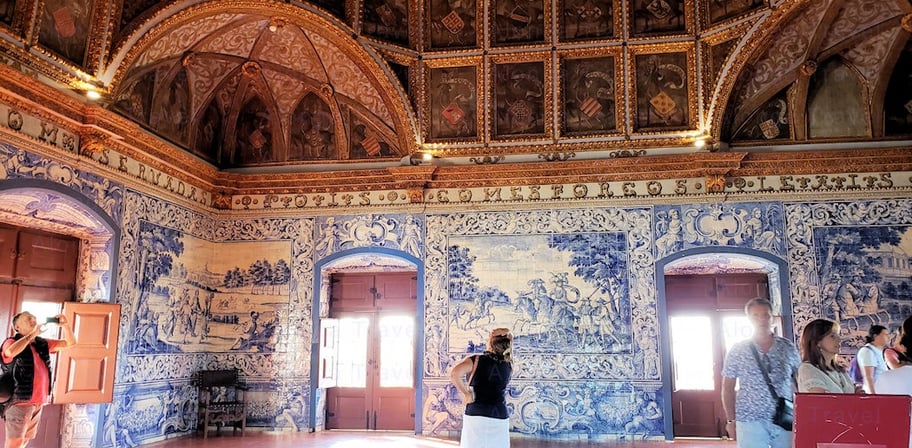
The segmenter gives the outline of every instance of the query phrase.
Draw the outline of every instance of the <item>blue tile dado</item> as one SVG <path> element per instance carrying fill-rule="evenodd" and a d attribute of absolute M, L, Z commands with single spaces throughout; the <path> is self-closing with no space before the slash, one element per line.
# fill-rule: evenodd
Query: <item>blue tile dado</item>
<path fill-rule="evenodd" d="M 79 191 L 117 222 L 121 222 L 122 215 L 123 185 L 112 181 L 91 172 L 86 171 L 24 151 L 5 143 L 0 143 L 0 179 L 29 179 L 44 180 Z"/>
<path fill-rule="evenodd" d="M 387 215 L 366 214 L 360 215 L 320 217 L 316 219 L 317 234 L 315 238 L 313 252 L 316 259 L 321 259 L 338 252 L 359 248 L 373 247 L 399 250 L 420 259 L 424 256 L 424 218 L 418 215 L 392 214 Z"/>
<path fill-rule="evenodd" d="M 421 432 L 432 434 L 455 432 L 461 427 L 462 406 L 446 375 L 451 367 L 469 353 L 483 351 L 486 333 L 494 326 L 509 326 L 515 333 L 514 379 L 508 394 L 513 432 L 534 437 L 600 440 L 664 437 L 670 378 L 664 378 L 660 346 L 666 337 L 659 323 L 656 261 L 693 249 L 746 249 L 786 260 L 787 276 L 769 284 L 790 301 L 796 335 L 809 320 L 824 316 L 841 322 L 846 353 L 853 353 L 870 324 L 895 326 L 912 312 L 912 199 L 817 202 L 733 202 L 612 208 L 374 214 L 279 218 L 222 218 L 133 191 L 94 174 L 0 144 L 0 177 L 7 182 L 42 182 L 49 191 L 78 192 L 77 196 L 121 224 L 119 245 L 109 243 L 104 250 L 117 261 L 115 300 L 123 306 L 113 404 L 68 407 L 68 423 L 78 418 L 80 441 L 93 431 L 97 447 L 133 446 L 192 432 L 197 404 L 193 373 L 206 368 L 239 367 L 249 384 L 250 425 L 295 431 L 322 427 L 325 391 L 312 388 L 313 312 L 326 305 L 314 304 L 315 266 L 332 257 L 357 252 L 358 260 L 345 260 L 349 268 L 377 254 L 402 253 L 423 268 L 423 358 L 418 360 Z M 53 207 L 54 198 L 36 197 L 35 209 Z M 97 416 L 102 420 L 98 429 L 84 427 Z"/>
<path fill-rule="evenodd" d="M 190 432 L 195 428 L 196 392 L 192 376 L 201 369 L 238 368 L 247 384 L 248 422 L 251 426 L 301 428 L 308 417 L 309 408 L 300 404 L 309 398 L 309 357 L 300 350 L 310 344 L 313 290 L 302 286 L 312 284 L 312 219 L 253 219 L 216 221 L 212 217 L 131 191 L 125 200 L 126 223 L 121 248 L 122 255 L 118 297 L 125 317 L 122 322 L 115 405 L 117 416 L 108 413 L 104 420 L 105 430 L 118 438 L 108 435 L 101 447 L 149 442 Z M 173 406 L 162 403 L 182 402 L 183 421 L 174 420 Z"/>
<path fill-rule="evenodd" d="M 624 382 L 538 381 L 533 382 L 518 380 L 512 382 L 507 394 L 511 431 L 532 436 L 550 438 L 568 438 L 592 440 L 640 440 L 661 437 L 664 431 L 663 397 L 655 384 L 636 384 Z M 431 383 L 428 387 L 423 414 L 423 427 L 426 434 L 445 434 L 460 430 L 464 406 L 455 387 L 447 383 Z"/>
<path fill-rule="evenodd" d="M 558 353 L 630 353 L 632 346 L 627 270 L 627 245 L 626 234 L 619 232 L 565 234 L 469 236 L 449 238 L 447 255 L 450 322 L 449 351 L 454 352 L 474 352 L 477 346 L 484 343 L 492 324 L 505 325 L 514 331 L 515 352 Z"/>

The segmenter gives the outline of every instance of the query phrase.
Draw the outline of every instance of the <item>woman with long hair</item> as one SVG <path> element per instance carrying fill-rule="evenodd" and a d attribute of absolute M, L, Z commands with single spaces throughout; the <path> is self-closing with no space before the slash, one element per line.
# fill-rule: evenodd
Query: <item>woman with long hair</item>
<path fill-rule="evenodd" d="M 855 385 L 844 369 L 837 361 L 840 346 L 839 325 L 834 321 L 823 319 L 816 319 L 808 324 L 803 330 L 800 343 L 801 348 L 802 362 L 798 369 L 797 380 L 799 392 L 816 393 L 856 393 Z"/>
<path fill-rule="evenodd" d="M 497 328 L 492 331 L 489 337 L 486 351 L 481 355 L 472 355 L 455 365 L 450 372 L 451 381 L 462 395 L 466 404 L 461 435 L 461 448 L 506 448 L 510 447 L 508 412 L 504 396 L 512 374 L 512 335 L 509 329 Z"/>

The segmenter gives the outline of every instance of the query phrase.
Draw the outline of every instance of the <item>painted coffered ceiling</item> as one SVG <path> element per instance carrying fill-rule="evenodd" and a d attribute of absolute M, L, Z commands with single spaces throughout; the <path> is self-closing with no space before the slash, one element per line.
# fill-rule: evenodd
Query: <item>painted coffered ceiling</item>
<path fill-rule="evenodd" d="M 204 166 L 239 173 L 369 168 L 407 163 L 416 151 L 431 153 L 440 164 L 472 164 L 667 155 L 703 151 L 770 151 L 808 143 L 846 148 L 846 144 L 906 146 L 912 131 L 912 4 L 907 0 L 588 0 L 520 1 L 386 0 L 287 2 L 250 0 L 198 1 L 0 0 L 0 29 L 6 62 L 56 87 L 100 91 L 105 109 L 132 120 L 161 141 L 161 152 L 186 151 Z"/>

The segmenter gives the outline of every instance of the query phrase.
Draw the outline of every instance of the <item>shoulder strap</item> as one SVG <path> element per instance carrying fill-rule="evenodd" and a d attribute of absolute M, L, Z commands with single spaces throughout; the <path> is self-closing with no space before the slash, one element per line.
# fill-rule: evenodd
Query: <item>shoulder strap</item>
<path fill-rule="evenodd" d="M 857 351 L 855 356 L 852 361 L 860 365 L 858 361 L 861 351 L 865 348 L 869 348 L 867 349 L 873 350 L 873 347 L 868 344 L 865 344 Z"/>
<path fill-rule="evenodd" d="M 759 354 L 755 345 L 751 341 L 750 345 L 752 353 L 762 373 L 767 385 L 774 400 L 778 400 L 780 398 L 773 387 L 767 371 L 760 359 Z"/>
<path fill-rule="evenodd" d="M 471 359 L 472 359 L 472 369 L 468 379 L 467 385 L 472 387 L 472 382 L 478 365 L 479 363 L 478 355 L 474 355 Z"/>

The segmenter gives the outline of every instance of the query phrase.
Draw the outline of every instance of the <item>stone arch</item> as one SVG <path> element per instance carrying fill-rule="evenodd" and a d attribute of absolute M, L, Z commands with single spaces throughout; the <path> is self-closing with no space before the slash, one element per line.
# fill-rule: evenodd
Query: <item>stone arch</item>
<path fill-rule="evenodd" d="M 323 412 L 316 397 L 316 392 L 319 379 L 319 350 L 320 320 L 328 313 L 329 296 L 329 279 L 333 273 L 346 271 L 351 272 L 388 272 L 390 268 L 417 272 L 417 300 L 415 336 L 416 340 L 416 355 L 414 368 L 415 382 L 415 432 L 421 433 L 422 412 L 421 399 L 423 395 L 422 369 L 424 358 L 424 265 L 421 260 L 406 252 L 378 247 L 369 247 L 349 250 L 336 253 L 317 261 L 314 268 L 313 303 L 313 336 L 311 357 L 310 388 L 310 410 L 308 418 L 311 429 L 316 427 L 316 412 Z"/>
<path fill-rule="evenodd" d="M 0 202 L 7 204 L 8 210 L 0 214 L 0 221 L 31 228 L 77 237 L 80 241 L 76 291 L 80 299 L 92 302 L 111 301 L 116 281 L 117 258 L 119 253 L 120 229 L 115 219 L 89 198 L 75 190 L 51 181 L 38 179 L 9 179 L 0 181 Z M 26 208 L 30 203 L 43 209 L 30 211 Z"/>

